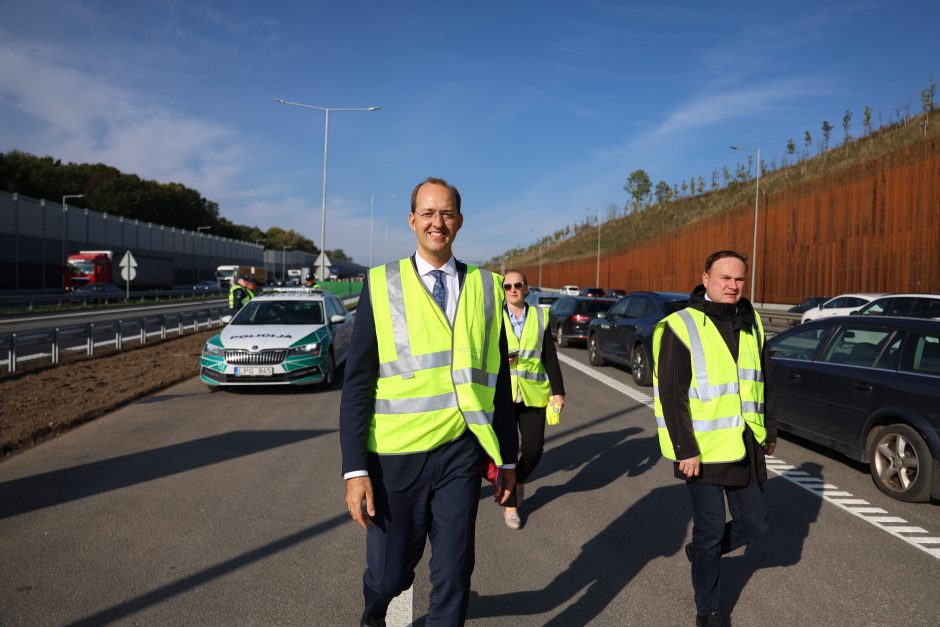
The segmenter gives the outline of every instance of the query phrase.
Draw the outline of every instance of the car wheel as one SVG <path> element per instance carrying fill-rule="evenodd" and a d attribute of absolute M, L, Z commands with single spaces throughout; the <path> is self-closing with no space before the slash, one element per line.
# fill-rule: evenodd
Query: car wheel
<path fill-rule="evenodd" d="M 923 439 L 913 428 L 904 424 L 894 424 L 881 429 L 872 440 L 869 452 L 871 473 L 876 486 L 884 493 L 898 500 L 912 502 L 923 502 L 929 500 L 932 468 L 932 460 L 930 451 Z"/>
<path fill-rule="evenodd" d="M 606 361 L 601 354 L 598 345 L 596 334 L 590 334 L 588 341 L 588 346 L 589 364 L 596 366 L 605 366 Z"/>
<path fill-rule="evenodd" d="M 568 347 L 568 340 L 564 337 L 562 327 L 560 324 L 557 328 L 556 337 L 556 341 L 559 347 Z"/>
<path fill-rule="evenodd" d="M 634 348 L 631 358 L 631 372 L 633 379 L 637 385 L 646 386 L 652 385 L 652 371 L 650 365 L 650 360 L 644 345 L 639 345 Z"/>
<path fill-rule="evenodd" d="M 324 373 L 324 377 L 321 383 L 321 389 L 327 390 L 333 387 L 335 372 L 335 365 L 333 353 L 329 352 L 323 365 Z"/>

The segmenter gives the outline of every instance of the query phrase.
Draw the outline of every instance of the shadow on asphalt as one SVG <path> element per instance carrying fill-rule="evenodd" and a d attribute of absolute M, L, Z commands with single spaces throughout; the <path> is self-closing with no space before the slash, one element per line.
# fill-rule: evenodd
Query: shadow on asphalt
<path fill-rule="evenodd" d="M 292 444 L 331 433 L 336 430 L 278 430 L 274 431 L 235 431 L 187 442 L 98 461 L 0 483 L 0 519 L 88 497 L 264 451 Z"/>
<path fill-rule="evenodd" d="M 187 593 L 214 580 L 293 547 L 348 521 L 348 516 L 344 513 L 303 530 L 267 544 L 230 560 L 226 561 L 127 601 L 96 613 L 69 624 L 71 626 L 82 626 L 103 625 L 116 622 L 140 611 L 159 604 L 175 596 Z"/>
<path fill-rule="evenodd" d="M 525 616 L 549 613 L 573 599 L 578 599 L 546 623 L 550 625 L 589 624 L 603 613 L 612 601 L 652 560 L 665 556 L 687 562 L 681 550 L 686 540 L 691 511 L 687 489 L 681 482 L 655 489 L 630 507 L 596 536 L 583 545 L 579 554 L 566 570 L 560 573 L 542 589 L 487 596 L 472 592 L 468 613 L 469 618 Z M 822 500 L 808 494 L 799 507 L 794 507 L 794 500 L 780 498 L 786 489 L 800 490 L 781 477 L 769 479 L 767 491 L 770 525 L 765 537 L 748 546 L 742 555 L 724 557 L 722 561 L 722 614 L 729 618 L 744 588 L 754 573 L 761 569 L 792 566 L 801 560 L 804 542 L 812 525 L 817 519 Z M 656 437 L 628 440 L 634 429 L 600 435 L 616 442 L 608 454 L 601 452 L 564 486 L 540 489 L 532 499 L 527 499 L 525 509 L 531 511 L 566 493 L 595 489 L 609 483 L 621 474 L 636 475 L 646 471 L 659 456 Z M 807 462 L 798 469 L 821 478 L 821 466 Z M 687 604 L 693 609 L 693 592 L 689 583 Z M 592 447 L 602 442 L 586 435 L 584 439 Z"/>

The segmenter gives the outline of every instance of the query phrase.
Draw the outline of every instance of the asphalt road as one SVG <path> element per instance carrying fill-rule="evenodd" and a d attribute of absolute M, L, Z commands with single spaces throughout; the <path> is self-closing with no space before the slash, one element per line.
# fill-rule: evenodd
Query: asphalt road
<path fill-rule="evenodd" d="M 0 625 L 357 625 L 361 606 L 361 574 L 364 567 L 364 534 L 344 512 L 337 427 L 340 391 L 271 390 L 209 393 L 195 378 L 115 412 L 0 464 Z M 633 386 L 627 371 L 614 367 L 588 368 L 583 348 L 562 349 L 568 401 L 561 425 L 548 429 L 545 456 L 527 488 L 522 531 L 506 529 L 486 487 L 477 523 L 477 559 L 468 625 L 690 625 L 695 614 L 684 547 L 690 533 L 688 496 L 659 454 L 651 409 L 642 401 L 652 390 Z M 767 538 L 723 559 L 723 599 L 735 625 L 936 625 L 940 619 L 940 504 L 902 504 L 879 493 L 862 467 L 795 439 L 781 441 L 767 486 L 771 523 Z M 423 623 L 429 590 L 426 551 L 411 592 L 395 602 L 395 624 Z M 922 528 L 923 533 L 885 530 L 891 525 Z M 911 543 L 910 536 L 935 538 L 935 543 Z M 846 508 L 870 510 L 868 520 Z"/>

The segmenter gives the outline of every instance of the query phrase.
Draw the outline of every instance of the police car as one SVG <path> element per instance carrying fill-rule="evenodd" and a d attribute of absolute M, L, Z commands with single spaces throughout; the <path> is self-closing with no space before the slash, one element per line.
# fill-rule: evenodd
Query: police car
<path fill-rule="evenodd" d="M 348 311 L 337 297 L 319 290 L 303 288 L 281 289 L 255 297 L 240 309 L 221 332 L 208 340 L 203 349 L 200 361 L 200 379 L 213 390 L 223 386 L 262 385 L 297 385 L 320 384 L 331 387 L 337 366 L 345 361 L 353 326 L 354 314 Z"/>

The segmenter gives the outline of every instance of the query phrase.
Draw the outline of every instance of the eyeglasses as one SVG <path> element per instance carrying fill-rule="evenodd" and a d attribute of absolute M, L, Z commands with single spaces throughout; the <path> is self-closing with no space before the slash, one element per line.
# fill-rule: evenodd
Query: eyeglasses
<path fill-rule="evenodd" d="M 504 283 L 503 286 L 504 291 L 508 291 L 514 288 L 517 290 L 521 290 L 525 285 L 522 281 L 518 281 L 514 283 Z"/>
<path fill-rule="evenodd" d="M 440 211 L 442 212 L 427 211 L 422 212 L 416 212 L 414 213 L 426 223 L 433 223 L 438 215 L 446 224 L 453 224 L 460 212 Z"/>

